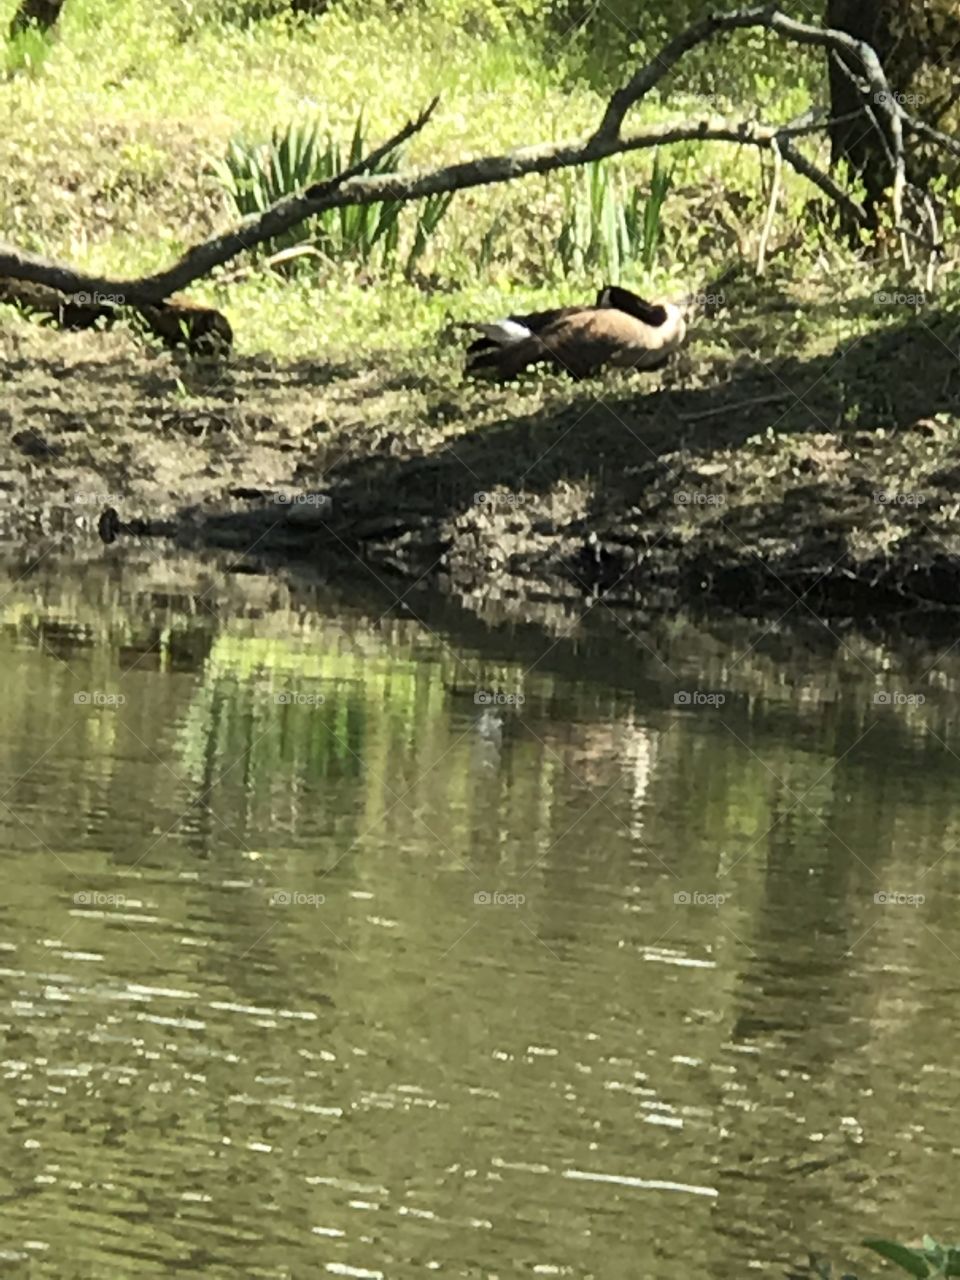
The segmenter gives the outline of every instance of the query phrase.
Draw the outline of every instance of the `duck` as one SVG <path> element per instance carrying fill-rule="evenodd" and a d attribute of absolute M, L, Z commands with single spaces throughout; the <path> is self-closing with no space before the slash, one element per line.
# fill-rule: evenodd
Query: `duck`
<path fill-rule="evenodd" d="M 589 377 L 607 367 L 651 371 L 662 369 L 686 338 L 686 324 L 682 306 L 668 301 L 651 302 L 620 286 L 606 284 L 599 292 L 593 305 L 568 306 L 524 315 L 512 315 L 497 321 L 472 325 L 482 335 L 467 348 L 467 371 L 506 381 L 534 365 L 548 363 L 577 379 Z"/>

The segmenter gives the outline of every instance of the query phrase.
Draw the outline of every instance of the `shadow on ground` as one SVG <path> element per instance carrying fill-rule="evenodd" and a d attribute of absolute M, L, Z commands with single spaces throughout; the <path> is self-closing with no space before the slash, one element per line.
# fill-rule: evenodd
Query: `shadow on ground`
<path fill-rule="evenodd" d="M 624 604 L 656 598 L 674 604 L 707 599 L 740 606 L 789 604 L 803 594 L 862 610 L 958 600 L 956 480 L 960 479 L 956 416 L 960 402 L 959 320 L 941 312 L 809 357 L 778 357 L 765 363 L 751 355 L 691 365 L 646 392 L 642 379 L 573 384 L 549 376 L 521 392 L 471 387 L 458 406 L 443 383 L 431 388 L 416 421 L 372 442 L 366 437 L 317 470 L 333 506 L 313 533 L 276 523 L 274 510 L 233 512 L 206 522 L 203 536 L 240 547 L 254 536 L 313 556 L 343 552 L 419 575 L 439 576 L 464 589 L 512 594 L 604 592 Z M 470 409 L 507 400 L 510 411 L 470 425 Z"/>
<path fill-rule="evenodd" d="M 97 516 L 106 504 L 117 508 L 127 529 L 172 539 L 187 547 L 228 547 L 242 562 L 270 556 L 320 567 L 338 562 L 373 577 L 387 568 L 456 588 L 462 594 L 516 600 L 580 598 L 601 592 L 609 602 L 671 607 L 707 602 L 760 609 L 829 601 L 861 611 L 943 606 L 960 599 L 957 485 L 960 321 L 947 312 L 931 312 L 838 346 L 813 342 L 823 318 L 806 316 L 806 346 L 793 322 L 765 326 L 767 359 L 756 357 L 758 318 L 715 319 L 665 375 L 574 383 L 549 374 L 512 389 L 465 382 L 453 348 L 420 365 L 300 362 L 279 366 L 260 358 L 238 357 L 225 367 L 130 350 L 107 335 L 49 335 L 45 349 L 11 351 L 0 375 L 0 428 L 7 445 L 0 473 L 0 534 L 39 555 L 96 535 Z"/>

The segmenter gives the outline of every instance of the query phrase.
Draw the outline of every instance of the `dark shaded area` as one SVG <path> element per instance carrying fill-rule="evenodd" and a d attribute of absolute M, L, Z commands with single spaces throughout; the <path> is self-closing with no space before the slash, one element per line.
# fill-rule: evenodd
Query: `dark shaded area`
<path fill-rule="evenodd" d="M 908 111 L 932 126 L 945 128 L 945 117 L 959 101 L 954 78 L 960 54 L 960 19 L 953 4 L 938 0 L 931 4 L 893 0 L 827 0 L 825 25 L 839 29 L 874 47 L 893 91 L 907 106 Z M 893 177 L 887 148 L 875 129 L 866 127 L 865 118 L 841 119 L 850 113 L 861 110 L 865 103 L 857 83 L 862 73 L 857 61 L 836 56 L 829 58 L 831 115 L 839 119 L 831 128 L 831 159 L 833 166 L 844 160 L 863 182 L 866 194 L 864 204 L 875 229 Z M 908 179 L 923 190 L 946 166 L 953 170 L 956 163 L 943 153 L 934 152 L 910 139 L 906 159 Z M 867 100 L 878 122 L 883 120 L 883 111 Z"/>
<path fill-rule="evenodd" d="M 960 457 L 953 427 L 935 416 L 956 413 L 960 388 L 956 318 L 940 313 L 809 360 L 745 361 L 721 386 L 642 392 L 642 378 L 612 396 L 607 384 L 578 387 L 567 408 L 503 421 L 456 437 L 438 450 L 399 457 L 384 449 L 341 459 L 324 477 L 333 498 L 333 516 L 302 543 L 304 555 L 328 555 L 344 549 L 412 573 L 478 589 L 491 582 L 520 594 L 602 592 L 616 604 L 719 604 L 739 609 L 789 606 L 799 598 L 864 614 L 952 605 L 960 598 L 957 517 L 952 508 Z M 235 512 L 204 523 L 203 537 L 238 545 L 267 534 L 269 511 Z M 683 492 L 703 496 L 701 504 L 678 502 Z M 575 486 L 567 502 L 547 496 Z M 579 485 L 593 490 L 585 506 L 579 501 Z M 504 502 L 476 500 L 500 491 Z"/>
<path fill-rule="evenodd" d="M 99 535 L 116 538 L 119 554 L 131 538 L 169 537 L 186 548 L 225 547 L 237 556 L 237 571 L 270 558 L 325 573 L 340 564 L 359 577 L 392 571 L 457 591 L 524 601 L 602 598 L 610 604 L 649 610 L 722 606 L 743 611 L 834 609 L 867 617 L 952 609 L 960 598 L 960 448 L 954 423 L 960 398 L 959 321 L 948 312 L 931 312 L 811 357 L 751 355 L 770 317 L 739 316 L 724 336 L 743 356 L 702 359 L 679 373 L 570 383 L 558 377 L 532 380 L 526 389 L 503 391 L 465 382 L 455 392 L 435 364 L 427 375 L 367 377 L 353 369 L 304 361 L 280 368 L 253 359 L 180 365 L 176 381 L 189 397 L 177 399 L 168 366 L 49 365 L 48 384 L 88 382 L 108 398 L 86 412 L 16 386 L 19 377 L 37 373 L 37 361 L 12 361 L 2 373 L 12 395 L 0 395 L 0 427 L 8 442 L 8 468 L 0 483 L 0 533 L 40 553 Z M 73 495 L 94 489 L 102 500 L 78 509 Z M 814 328 L 827 320 L 814 307 L 802 322 Z M 787 331 L 778 344 L 788 352 L 802 343 Z M 504 406 L 502 418 L 489 421 L 490 398 Z"/>

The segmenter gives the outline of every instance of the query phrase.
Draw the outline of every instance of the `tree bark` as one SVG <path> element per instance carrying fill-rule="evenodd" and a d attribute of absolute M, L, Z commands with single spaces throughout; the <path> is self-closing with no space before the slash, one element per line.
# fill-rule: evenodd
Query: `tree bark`
<path fill-rule="evenodd" d="M 0 242 L 0 278 L 44 285 L 70 296 L 69 303 L 95 303 L 107 294 L 111 303 L 140 309 L 161 306 L 175 293 L 233 258 L 330 208 L 376 204 L 388 199 L 402 202 L 503 182 L 583 164 L 632 151 L 686 141 L 720 141 L 775 150 L 783 160 L 822 191 L 854 225 L 869 222 L 867 211 L 828 173 L 824 172 L 796 146 L 794 140 L 824 129 L 833 130 L 850 124 L 849 120 L 826 119 L 815 111 L 806 122 L 771 126 L 752 120 L 735 122 L 704 119 L 622 133 L 625 117 L 664 79 L 690 50 L 722 34 L 754 28 L 766 29 L 798 44 L 819 46 L 847 60 L 865 89 L 849 101 L 863 132 L 877 135 L 888 175 L 892 173 L 894 223 L 902 226 L 906 160 L 904 134 L 914 133 L 953 153 L 960 151 L 957 141 L 917 121 L 899 102 L 871 45 L 843 30 L 827 29 L 796 21 L 770 5 L 702 18 L 670 41 L 612 95 L 595 132 L 585 140 L 526 147 L 504 155 L 490 155 L 427 171 L 366 176 L 376 161 L 425 127 L 435 110 L 437 99 L 381 146 L 338 175 L 279 201 L 271 208 L 188 250 L 176 263 L 153 275 L 124 280 L 90 275 Z M 850 0 L 829 0 L 835 6 L 846 2 L 861 18 L 867 7 Z M 852 134 L 845 146 L 857 146 Z M 879 0 L 890 7 L 894 0 Z"/>
<path fill-rule="evenodd" d="M 31 27 L 35 27 L 43 33 L 55 25 L 65 4 L 65 0 L 22 0 L 9 26 L 10 37 L 14 38 Z"/>
<path fill-rule="evenodd" d="M 826 24 L 872 46 L 881 62 L 893 97 L 923 124 L 935 128 L 949 108 L 957 104 L 954 77 L 960 58 L 960 25 L 954 0 L 828 0 Z M 842 50 L 834 48 L 829 57 L 830 110 L 835 122 L 831 129 L 831 164 L 845 161 L 864 184 L 866 195 L 864 203 L 871 227 L 877 226 L 879 210 L 893 179 L 890 157 L 882 131 L 865 127 L 864 121 L 841 119 L 865 104 L 880 117 L 882 107 L 871 88 L 864 95 L 857 83 L 863 79 L 855 60 Z M 931 154 L 914 151 L 908 159 L 906 178 L 922 189 L 941 167 Z M 937 92 L 937 80 L 946 78 L 950 83 L 946 91 Z"/>
<path fill-rule="evenodd" d="M 897 15 L 906 0 L 828 0 L 827 24 L 871 45 L 884 68 L 893 94 L 903 94 L 913 72 L 913 60 L 899 36 Z M 864 204 L 871 228 L 875 229 L 884 194 L 893 177 L 884 139 L 876 129 L 866 127 L 862 117 L 835 123 L 831 129 L 831 162 L 833 166 L 846 161 L 852 173 L 863 179 L 866 193 Z M 829 79 L 832 116 L 848 115 L 867 104 L 875 111 L 880 104 L 870 102 L 870 95 L 861 92 L 861 69 L 846 52 L 834 49 L 829 59 Z"/>

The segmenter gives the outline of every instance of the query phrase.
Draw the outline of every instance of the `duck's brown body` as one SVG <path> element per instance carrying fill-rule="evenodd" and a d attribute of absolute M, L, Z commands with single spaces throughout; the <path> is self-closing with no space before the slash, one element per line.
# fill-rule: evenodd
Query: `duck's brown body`
<path fill-rule="evenodd" d="M 645 370 L 660 369 L 685 338 L 686 327 L 680 308 L 668 303 L 650 303 L 623 289 L 608 287 L 602 290 L 594 307 L 569 307 L 527 316 L 516 316 L 495 324 L 480 326 L 486 335 L 470 348 L 470 369 L 487 372 L 499 380 L 509 380 L 533 365 L 548 363 L 576 378 L 588 377 L 605 368 Z"/>
<path fill-rule="evenodd" d="M 102 298 L 96 294 L 67 294 L 46 285 L 0 277 L 0 302 L 20 305 L 42 314 L 49 314 L 61 328 L 69 330 L 89 329 L 99 322 L 109 326 L 125 314 L 138 314 L 149 332 L 163 341 L 170 348 L 185 347 L 193 354 L 226 354 L 232 345 L 232 329 L 225 315 L 215 309 L 191 301 L 178 293 L 159 304 L 125 307 L 113 297 Z"/>
<path fill-rule="evenodd" d="M 623 369 L 646 370 L 660 368 L 683 340 L 685 328 L 682 318 L 677 316 L 674 322 L 654 327 L 614 308 L 584 310 L 562 318 L 548 325 L 537 334 L 501 350 L 497 366 L 498 376 L 506 380 L 537 364 L 548 363 L 576 378 L 589 377 L 606 367 Z"/>

